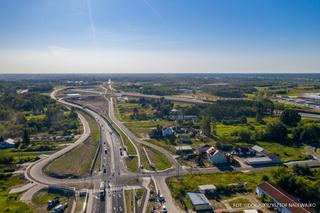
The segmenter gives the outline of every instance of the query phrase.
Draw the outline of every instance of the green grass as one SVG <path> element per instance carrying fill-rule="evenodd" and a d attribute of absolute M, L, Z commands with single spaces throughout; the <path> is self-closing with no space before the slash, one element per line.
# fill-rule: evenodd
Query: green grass
<path fill-rule="evenodd" d="M 68 199 L 64 197 L 63 198 L 60 194 L 54 193 L 48 193 L 47 190 L 41 190 L 32 198 L 32 202 L 35 204 L 40 206 L 47 205 L 47 204 L 49 200 L 53 200 L 55 197 L 59 197 L 59 199 L 60 203 L 64 203 L 68 202 Z"/>
<path fill-rule="evenodd" d="M 154 120 L 149 120 L 147 121 L 138 121 L 124 122 L 124 125 L 132 132 L 138 137 L 142 138 L 149 137 L 149 132 L 158 125 L 163 126 L 172 126 L 176 125 L 176 122 L 163 120 L 156 121 Z"/>
<path fill-rule="evenodd" d="M 99 126 L 91 116 L 86 113 L 81 112 L 84 116 L 88 122 L 91 130 L 91 134 L 87 140 L 71 151 L 65 155 L 49 164 L 45 169 L 45 172 L 50 175 L 57 177 L 82 177 L 87 176 L 90 169 L 96 150 L 99 144 L 100 138 L 100 133 Z"/>
<path fill-rule="evenodd" d="M 270 152 L 279 156 L 282 162 L 296 161 L 299 160 L 305 160 L 307 159 L 307 155 L 305 149 L 306 146 L 305 145 L 297 146 L 291 146 L 283 145 L 278 143 L 272 142 L 266 142 L 258 141 L 257 144 L 262 147 L 266 150 Z"/>
<path fill-rule="evenodd" d="M 22 202 L 18 200 L 18 195 L 20 194 L 8 194 L 10 189 L 10 188 L 23 183 L 23 179 L 17 176 L 12 176 L 12 177 L 0 180 L 0 212 L 29 213 L 33 212 L 33 211 L 29 206 Z"/>
<path fill-rule="evenodd" d="M 138 164 L 138 157 L 134 156 L 130 156 L 132 157 L 127 157 L 126 160 L 126 164 L 129 170 L 129 171 L 133 172 L 137 172 L 138 170 L 139 165 Z"/>
<path fill-rule="evenodd" d="M 153 115 L 153 109 L 150 107 L 143 108 L 140 104 L 136 103 L 132 103 L 126 102 L 116 101 L 116 103 L 115 116 L 116 116 L 118 120 L 125 122 L 131 121 L 132 119 L 131 117 L 133 113 L 133 109 L 136 108 L 137 108 L 140 114 L 142 113 L 147 115 L 148 116 L 152 117 Z"/>
<path fill-rule="evenodd" d="M 168 143 L 168 142 L 164 140 L 160 140 L 150 139 L 146 141 L 148 142 L 163 148 L 167 150 L 173 154 L 175 154 L 175 149 L 173 145 Z"/>
<path fill-rule="evenodd" d="M 198 185 L 213 184 L 217 186 L 225 186 L 228 184 L 234 183 L 245 182 L 246 184 L 246 189 L 249 191 L 254 192 L 256 185 L 262 182 L 263 175 L 267 175 L 270 176 L 272 169 L 268 170 L 244 173 L 233 171 L 234 172 L 215 173 L 209 174 L 189 175 L 183 176 L 182 181 L 180 181 L 175 177 L 168 178 L 166 181 L 171 191 L 173 197 L 178 201 L 180 200 L 183 195 L 188 192 L 198 191 Z"/>
<path fill-rule="evenodd" d="M 151 170 L 153 169 L 150 167 L 150 166 L 144 151 L 141 149 L 140 153 L 141 159 L 144 169 Z"/>
<path fill-rule="evenodd" d="M 171 163 L 164 154 L 157 150 L 153 148 L 149 147 L 147 147 L 146 150 L 150 158 L 150 159 L 155 166 L 156 166 L 157 170 L 162 170 L 170 168 L 172 166 Z"/>

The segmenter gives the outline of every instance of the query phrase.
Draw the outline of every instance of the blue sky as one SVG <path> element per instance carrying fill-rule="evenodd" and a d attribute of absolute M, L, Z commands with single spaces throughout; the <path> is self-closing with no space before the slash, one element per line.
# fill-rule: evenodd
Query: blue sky
<path fill-rule="evenodd" d="M 0 5 L 0 72 L 316 72 L 320 71 L 320 0 L 27 0 L 1 0 Z"/>

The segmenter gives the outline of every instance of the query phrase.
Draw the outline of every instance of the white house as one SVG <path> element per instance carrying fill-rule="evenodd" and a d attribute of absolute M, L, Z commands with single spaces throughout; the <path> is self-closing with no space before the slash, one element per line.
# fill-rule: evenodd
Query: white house
<path fill-rule="evenodd" d="M 225 157 L 224 153 L 218 150 L 213 147 L 209 148 L 206 152 L 207 152 L 207 157 L 210 162 L 214 164 L 218 164 L 225 163 L 227 162 L 227 158 Z"/>
<path fill-rule="evenodd" d="M 162 129 L 162 134 L 164 137 L 168 137 L 174 134 L 174 131 L 172 127 L 166 127 Z"/>

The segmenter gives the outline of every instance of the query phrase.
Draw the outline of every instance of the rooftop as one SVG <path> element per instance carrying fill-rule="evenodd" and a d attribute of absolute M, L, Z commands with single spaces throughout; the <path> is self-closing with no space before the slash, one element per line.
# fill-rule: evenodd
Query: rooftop
<path fill-rule="evenodd" d="M 215 185 L 211 184 L 207 185 L 200 185 L 198 186 L 199 190 L 216 190 L 217 189 Z"/>
<path fill-rule="evenodd" d="M 264 148 L 261 147 L 257 145 L 254 145 L 251 149 L 257 152 L 261 152 L 264 151 Z"/>
<path fill-rule="evenodd" d="M 300 206 L 299 205 L 300 202 L 294 197 L 288 193 L 278 186 L 272 184 L 268 182 L 263 182 L 256 187 L 258 187 L 268 194 L 271 197 L 278 202 L 283 204 L 287 205 L 287 209 L 291 210 L 292 212 L 293 213 L 307 213 L 316 212 L 312 209 L 308 208 L 304 208 Z"/>
<path fill-rule="evenodd" d="M 185 146 L 175 146 L 175 148 L 177 151 L 188 150 L 192 150 L 192 147 L 187 145 Z"/>
<path fill-rule="evenodd" d="M 251 158 L 246 158 L 246 162 L 249 163 L 259 163 L 268 162 L 272 162 L 272 159 L 268 157 L 253 157 Z"/>
<path fill-rule="evenodd" d="M 200 193 L 189 193 L 191 192 L 187 193 L 188 196 L 193 206 L 202 205 L 210 205 L 210 202 L 209 201 L 204 194 Z"/>

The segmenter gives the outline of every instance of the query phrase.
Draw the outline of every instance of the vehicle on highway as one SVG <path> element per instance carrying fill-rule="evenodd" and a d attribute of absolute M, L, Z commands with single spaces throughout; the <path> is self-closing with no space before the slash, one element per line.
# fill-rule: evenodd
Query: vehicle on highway
<path fill-rule="evenodd" d="M 53 213 L 63 213 L 65 209 L 65 206 L 62 204 L 60 204 L 53 209 Z"/>
<path fill-rule="evenodd" d="M 105 187 L 105 183 L 103 180 L 100 184 L 99 193 L 100 200 L 104 200 L 105 198 L 105 192 L 106 194 Z"/>
<path fill-rule="evenodd" d="M 104 150 L 105 154 L 109 153 L 108 152 L 106 148 Z"/>
<path fill-rule="evenodd" d="M 159 202 L 161 203 L 165 203 L 165 199 L 163 195 L 161 194 L 159 197 Z"/>
<path fill-rule="evenodd" d="M 164 213 L 167 213 L 168 212 L 166 206 L 162 206 L 162 211 L 160 212 Z"/>
<path fill-rule="evenodd" d="M 103 173 L 106 173 L 106 168 L 104 168 L 103 171 Z"/>

